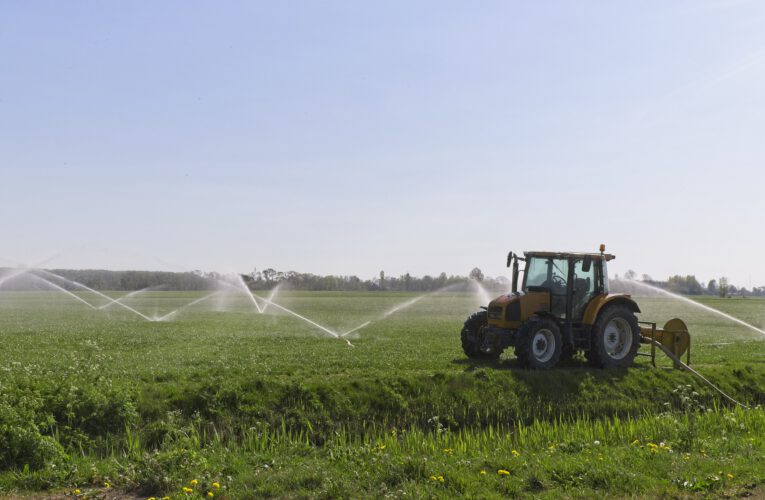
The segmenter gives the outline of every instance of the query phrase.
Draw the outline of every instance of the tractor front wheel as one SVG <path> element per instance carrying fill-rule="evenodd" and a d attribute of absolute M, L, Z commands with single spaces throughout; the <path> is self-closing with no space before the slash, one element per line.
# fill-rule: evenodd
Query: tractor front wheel
<path fill-rule="evenodd" d="M 487 311 L 478 311 L 467 318 L 461 332 L 461 341 L 463 350 L 468 357 L 475 359 L 487 359 L 485 360 L 497 359 L 501 353 L 497 350 L 486 351 L 482 349 L 483 339 L 483 330 L 488 324 Z"/>
<path fill-rule="evenodd" d="M 549 318 L 535 317 L 528 320 L 519 331 L 515 349 L 515 353 L 522 366 L 537 369 L 549 369 L 555 366 L 561 358 L 563 347 L 561 332 L 556 322 Z"/>
<path fill-rule="evenodd" d="M 640 330 L 637 319 L 633 313 L 628 307 L 621 305 L 613 305 L 602 311 L 592 328 L 592 340 L 590 350 L 586 353 L 588 361 L 595 366 L 603 368 L 621 368 L 631 366 L 636 356 L 640 341 Z"/>

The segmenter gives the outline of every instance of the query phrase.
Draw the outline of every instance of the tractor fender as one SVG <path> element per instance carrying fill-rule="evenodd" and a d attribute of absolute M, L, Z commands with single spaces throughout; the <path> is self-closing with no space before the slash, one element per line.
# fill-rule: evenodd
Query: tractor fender
<path fill-rule="evenodd" d="M 634 313 L 639 313 L 641 312 L 636 302 L 631 297 L 629 294 L 609 294 L 607 295 L 600 295 L 594 298 L 588 303 L 583 316 L 582 323 L 585 325 L 593 325 L 597 319 L 600 312 L 606 305 L 618 304 L 626 306 Z"/>

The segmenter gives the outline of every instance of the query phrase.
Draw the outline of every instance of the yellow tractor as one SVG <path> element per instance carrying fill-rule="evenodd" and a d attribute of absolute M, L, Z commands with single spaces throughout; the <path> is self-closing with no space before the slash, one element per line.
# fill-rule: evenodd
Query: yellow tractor
<path fill-rule="evenodd" d="M 600 367 L 625 367 L 632 364 L 641 341 L 641 328 L 635 315 L 641 310 L 628 294 L 609 294 L 607 263 L 616 257 L 605 253 L 605 246 L 601 244 L 599 253 L 525 252 L 522 257 L 512 252 L 508 253 L 507 266 L 512 266 L 512 292 L 492 300 L 486 308 L 468 317 L 461 332 L 462 347 L 467 356 L 474 358 L 497 359 L 507 347 L 513 347 L 520 364 L 530 368 L 548 369 L 581 350 L 592 365 Z M 519 261 L 526 263 L 519 291 Z"/>

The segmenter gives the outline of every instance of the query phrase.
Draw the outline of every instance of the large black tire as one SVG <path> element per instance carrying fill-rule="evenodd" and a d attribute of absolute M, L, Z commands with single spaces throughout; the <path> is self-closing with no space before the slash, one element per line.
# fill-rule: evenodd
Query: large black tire
<path fill-rule="evenodd" d="M 487 325 L 488 320 L 486 311 L 478 311 L 467 318 L 461 332 L 461 341 L 463 350 L 468 357 L 475 359 L 482 359 L 487 360 L 496 359 L 500 356 L 501 352 L 497 350 L 486 352 L 481 349 L 483 341 L 482 329 Z"/>
<path fill-rule="evenodd" d="M 556 322 L 551 318 L 535 316 L 526 321 L 519 331 L 514 352 L 522 366 L 535 369 L 549 369 L 555 366 L 561 358 L 563 347 L 561 332 Z"/>
<path fill-rule="evenodd" d="M 622 368 L 631 366 L 637 354 L 640 342 L 640 330 L 637 319 L 631 309 L 623 305 L 616 304 L 607 307 L 600 313 L 592 329 L 591 349 L 586 353 L 587 360 L 594 366 L 602 368 Z"/>

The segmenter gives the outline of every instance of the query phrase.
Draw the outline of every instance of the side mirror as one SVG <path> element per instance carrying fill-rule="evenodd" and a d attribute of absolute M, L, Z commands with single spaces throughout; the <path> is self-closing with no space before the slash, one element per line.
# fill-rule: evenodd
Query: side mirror
<path fill-rule="evenodd" d="M 585 256 L 583 260 L 582 266 L 582 270 L 584 273 L 588 273 L 590 271 L 592 262 L 592 257 L 590 256 Z"/>
<path fill-rule="evenodd" d="M 512 251 L 508 252 L 506 267 L 510 268 L 514 255 Z"/>

